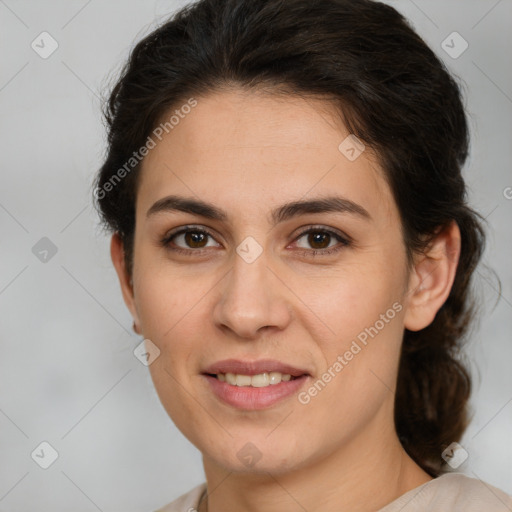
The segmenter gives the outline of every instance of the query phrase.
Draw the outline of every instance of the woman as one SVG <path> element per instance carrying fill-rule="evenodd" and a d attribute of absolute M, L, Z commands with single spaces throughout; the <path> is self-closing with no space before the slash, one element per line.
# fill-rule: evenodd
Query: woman
<path fill-rule="evenodd" d="M 95 194 L 104 222 L 112 231 L 111 255 L 136 332 L 145 338 L 146 358 L 161 402 L 179 429 L 202 452 L 206 482 L 160 510 L 165 511 L 341 511 L 512 510 L 512 499 L 497 488 L 446 469 L 467 455 L 457 443 L 468 424 L 467 409 L 471 380 L 457 355 L 472 314 L 468 285 L 485 243 L 478 216 L 467 206 L 461 168 L 468 152 L 468 132 L 459 89 L 437 57 L 392 7 L 368 0 L 203 0 L 184 9 L 137 45 L 111 95 L 106 114 L 109 126 L 108 155 L 98 176 Z"/>

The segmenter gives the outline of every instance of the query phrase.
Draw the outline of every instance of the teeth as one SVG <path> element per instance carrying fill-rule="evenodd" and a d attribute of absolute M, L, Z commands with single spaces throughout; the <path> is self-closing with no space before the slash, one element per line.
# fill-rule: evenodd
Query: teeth
<path fill-rule="evenodd" d="M 234 385 L 241 387 L 246 387 L 250 386 L 255 387 L 264 387 L 278 384 L 283 381 L 291 381 L 291 374 L 283 374 L 279 372 L 266 372 L 252 376 L 248 375 L 228 373 L 224 374 L 221 373 L 216 375 L 219 381 Z"/>
<path fill-rule="evenodd" d="M 229 384 L 233 385 L 237 385 L 236 380 L 236 375 L 232 373 L 226 373 L 225 376 L 226 382 Z"/>
<path fill-rule="evenodd" d="M 251 376 L 245 375 L 236 374 L 235 379 L 237 387 L 238 386 L 250 386 L 252 381 L 252 380 Z"/>

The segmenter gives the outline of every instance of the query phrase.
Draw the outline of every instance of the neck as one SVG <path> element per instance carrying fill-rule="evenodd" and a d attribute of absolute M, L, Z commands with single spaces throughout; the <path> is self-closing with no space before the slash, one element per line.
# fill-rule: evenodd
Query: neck
<path fill-rule="evenodd" d="M 203 460 L 209 495 L 198 511 L 219 512 L 230 509 L 240 512 L 278 512 L 286 511 L 331 512 L 373 512 L 385 506 L 406 492 L 432 479 L 405 452 L 392 428 L 384 433 L 380 421 L 370 425 L 354 439 L 336 451 L 325 455 L 299 469 L 289 472 L 234 473 L 204 455 Z"/>

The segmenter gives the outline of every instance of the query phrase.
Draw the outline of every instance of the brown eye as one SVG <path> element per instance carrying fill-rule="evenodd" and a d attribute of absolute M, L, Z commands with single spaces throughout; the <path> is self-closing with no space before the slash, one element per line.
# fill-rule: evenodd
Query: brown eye
<path fill-rule="evenodd" d="M 207 241 L 208 235 L 203 232 L 199 232 L 189 231 L 184 234 L 184 239 L 187 245 L 192 248 L 200 248 L 204 247 Z"/>
<path fill-rule="evenodd" d="M 199 252 L 203 249 L 205 249 L 218 246 L 218 244 L 209 244 L 210 240 L 214 242 L 213 236 L 208 232 L 199 228 L 185 227 L 177 231 L 169 234 L 161 241 L 162 245 L 170 250 L 187 253 Z"/>
<path fill-rule="evenodd" d="M 328 233 L 322 232 L 312 232 L 308 234 L 307 240 L 309 244 L 315 249 L 323 249 L 329 246 L 329 243 L 332 237 Z"/>
<path fill-rule="evenodd" d="M 304 249 L 303 254 L 304 256 L 327 255 L 334 253 L 351 244 L 350 239 L 339 234 L 333 231 L 321 228 L 310 228 L 301 233 L 297 238 L 297 245 L 300 249 Z M 306 245 L 302 245 L 298 242 L 302 239 L 306 239 Z"/>

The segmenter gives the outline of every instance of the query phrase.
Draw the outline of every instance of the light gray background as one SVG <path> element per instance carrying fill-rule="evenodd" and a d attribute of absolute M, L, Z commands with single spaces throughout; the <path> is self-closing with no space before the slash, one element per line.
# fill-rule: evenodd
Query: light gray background
<path fill-rule="evenodd" d="M 52 1 L 0 0 L 0 136 L 1 146 L 0 235 L 0 511 L 134 511 L 154 510 L 204 480 L 199 452 L 176 430 L 157 399 L 147 369 L 131 353 L 140 340 L 131 331 L 131 318 L 124 305 L 109 257 L 109 239 L 99 230 L 97 217 L 91 206 L 90 187 L 106 145 L 98 97 L 107 84 L 106 77 L 124 61 L 130 48 L 162 18 L 186 2 L 160 1 Z M 466 173 L 472 203 L 488 220 L 491 234 L 485 260 L 499 274 L 503 287 L 500 302 L 491 275 L 481 268 L 477 284 L 486 307 L 480 326 L 473 332 L 469 352 L 476 382 L 473 397 L 474 419 L 462 442 L 470 457 L 459 469 L 512 493 L 512 277 L 511 266 L 512 202 L 503 191 L 511 186 L 512 80 L 510 53 L 512 46 L 512 0 L 455 1 L 397 0 L 390 3 L 406 15 L 419 32 L 464 82 L 473 138 L 472 152 Z M 44 471 L 29 456 L 42 441 L 48 441 L 60 454 L 54 465 Z M 30 46 L 41 31 L 48 31 L 60 46 L 48 59 L 42 59 Z M 446 55 L 440 43 L 455 30 L 470 44 L 457 60 Z M 44 264 L 31 251 L 40 238 L 47 237 L 59 248 L 57 254 Z"/>

